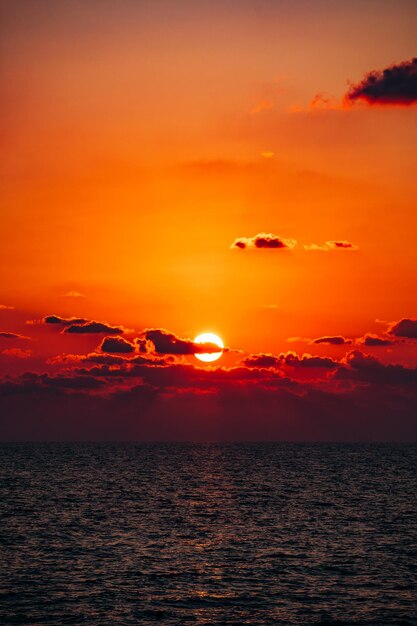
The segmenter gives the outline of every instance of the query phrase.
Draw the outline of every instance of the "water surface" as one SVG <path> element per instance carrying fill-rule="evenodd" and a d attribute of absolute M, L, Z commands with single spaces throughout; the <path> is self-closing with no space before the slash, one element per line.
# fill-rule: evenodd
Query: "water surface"
<path fill-rule="evenodd" d="M 2 559 L 0 586 L 0 624 L 51 624 L 128 625 L 132 624 L 289 625 L 314 624 L 417 625 L 417 506 L 417 446 L 295 444 L 5 444 L 0 446 Z"/>

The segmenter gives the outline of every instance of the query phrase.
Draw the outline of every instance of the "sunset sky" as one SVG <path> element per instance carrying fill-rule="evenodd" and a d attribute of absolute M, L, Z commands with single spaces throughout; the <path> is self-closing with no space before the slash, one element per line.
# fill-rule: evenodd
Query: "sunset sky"
<path fill-rule="evenodd" d="M 0 437 L 4 439 L 155 439 L 417 440 L 417 212 L 416 208 L 417 80 L 416 52 L 417 8 L 415 0 L 116 0 L 0 0 L 1 213 L 0 282 Z M 227 348 L 219 360 L 207 365 L 195 359 L 193 339 L 205 330 L 219 335 Z"/>

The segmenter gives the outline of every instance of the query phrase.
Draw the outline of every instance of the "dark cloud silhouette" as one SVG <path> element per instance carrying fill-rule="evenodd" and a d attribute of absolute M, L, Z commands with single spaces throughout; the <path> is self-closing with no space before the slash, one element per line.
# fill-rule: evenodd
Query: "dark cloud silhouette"
<path fill-rule="evenodd" d="M 63 332 L 71 334 L 98 334 L 121 335 L 124 331 L 122 327 L 114 326 L 104 323 L 94 321 L 90 321 L 86 323 L 73 324 L 69 326 L 66 326 Z"/>
<path fill-rule="evenodd" d="M 328 357 L 320 357 L 307 354 L 300 356 L 293 352 L 288 352 L 288 353 L 280 355 L 281 364 L 287 366 L 296 368 L 300 367 L 305 368 L 312 368 L 335 369 L 339 367 L 339 363 Z"/>
<path fill-rule="evenodd" d="M 124 331 L 123 327 L 119 326 L 115 326 L 105 323 L 87 319 L 88 318 L 78 318 L 74 317 L 66 318 L 55 315 L 48 315 L 42 319 L 45 324 L 58 325 L 64 326 L 63 333 L 76 334 L 98 334 L 121 335 Z"/>
<path fill-rule="evenodd" d="M 393 65 L 381 71 L 373 71 L 367 74 L 363 80 L 358 84 L 351 87 L 346 96 L 347 101 L 364 100 L 369 104 L 392 105 L 411 105 L 417 103 L 417 58 L 414 58 L 409 61 Z"/>
<path fill-rule="evenodd" d="M 84 324 L 89 322 L 89 320 L 84 318 L 78 318 L 74 317 L 70 318 L 65 318 L 55 315 L 49 315 L 43 318 L 44 323 L 49 324 L 54 324 L 67 326 L 72 325 Z"/>
<path fill-rule="evenodd" d="M 296 241 L 291 239 L 284 239 L 276 235 L 269 233 L 260 233 L 252 237 L 248 238 L 244 237 L 236 239 L 230 248 L 247 249 L 245 248 L 266 249 L 285 249 L 296 247 Z"/>
<path fill-rule="evenodd" d="M 0 339 L 12 339 L 25 340 L 30 339 L 30 338 L 20 334 L 12 332 L 8 332 L 2 331 L 0 333 Z"/>
<path fill-rule="evenodd" d="M 339 345 L 343 345 L 350 344 L 351 340 L 344 338 L 346 337 L 340 336 L 324 336 L 313 340 L 312 343 L 316 344 Z"/>
<path fill-rule="evenodd" d="M 85 356 L 79 355 L 73 355 L 73 362 L 84 362 L 94 364 L 116 365 L 120 365 L 124 364 L 126 360 L 124 357 L 113 354 L 106 354 L 92 353 Z"/>
<path fill-rule="evenodd" d="M 100 346 L 101 351 L 107 353 L 120 353 L 129 354 L 135 352 L 135 345 L 131 343 L 125 339 L 121 337 L 105 337 L 102 342 Z"/>
<path fill-rule="evenodd" d="M 43 374 L 28 372 L 14 379 L 7 379 L 0 382 L 0 395 L 5 396 L 36 393 L 38 392 L 53 391 L 58 389 L 70 391 L 86 391 L 95 390 L 104 386 L 106 382 L 90 375 L 82 376 L 75 374 L 51 376 L 45 373 Z"/>
<path fill-rule="evenodd" d="M 367 333 L 364 337 L 359 340 L 359 342 L 366 346 L 373 347 L 381 347 L 391 345 L 395 342 L 393 340 L 385 337 L 381 337 Z"/>
<path fill-rule="evenodd" d="M 417 320 L 413 319 L 404 318 L 397 322 L 392 325 L 389 330 L 389 333 L 397 337 L 413 339 L 417 339 Z"/>
<path fill-rule="evenodd" d="M 261 353 L 259 354 L 253 354 L 246 357 L 242 359 L 242 363 L 247 367 L 252 368 L 276 368 L 280 366 L 281 362 L 280 357 L 270 354 Z"/>
<path fill-rule="evenodd" d="M 358 350 L 353 350 L 345 356 L 345 361 L 349 368 L 341 367 L 334 377 L 339 379 L 344 378 L 381 385 L 408 385 L 413 383 L 417 383 L 417 368 L 408 368 L 398 364 L 393 364 L 385 365 L 372 356 L 364 354 Z"/>
<path fill-rule="evenodd" d="M 192 340 L 179 338 L 172 333 L 164 329 L 146 329 L 143 334 L 146 339 L 152 342 L 156 352 L 160 354 L 183 355 L 192 355 L 197 353 L 201 354 L 206 353 L 216 353 L 221 351 L 217 345 L 210 343 L 195 344 Z"/>
<path fill-rule="evenodd" d="M 263 353 L 250 355 L 242 360 L 242 362 L 246 367 L 253 368 L 280 368 L 284 366 L 296 368 L 313 368 L 334 369 L 339 366 L 339 362 L 335 361 L 328 357 L 320 357 L 307 354 L 300 356 L 293 352 L 287 352 L 276 356 L 271 354 L 265 354 Z"/>

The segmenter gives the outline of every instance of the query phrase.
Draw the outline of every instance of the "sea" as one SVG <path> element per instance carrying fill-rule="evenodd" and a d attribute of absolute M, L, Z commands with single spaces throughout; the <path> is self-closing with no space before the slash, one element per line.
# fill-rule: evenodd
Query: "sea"
<path fill-rule="evenodd" d="M 19 443 L 0 445 L 1 486 L 0 491 L 0 625 L 153 625 L 322 625 L 417 625 L 417 445 L 251 443 L 117 443 L 113 444 Z"/>

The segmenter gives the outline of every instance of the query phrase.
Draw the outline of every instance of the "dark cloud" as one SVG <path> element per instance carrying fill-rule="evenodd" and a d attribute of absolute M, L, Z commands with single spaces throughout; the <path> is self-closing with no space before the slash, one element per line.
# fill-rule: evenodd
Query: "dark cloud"
<path fill-rule="evenodd" d="M 392 325 L 389 330 L 389 333 L 397 337 L 407 338 L 412 339 L 417 339 L 417 320 L 413 319 L 404 318 L 397 322 Z"/>
<path fill-rule="evenodd" d="M 269 233 L 261 233 L 249 238 L 244 237 L 236 239 L 230 248 L 247 249 L 245 248 L 266 249 L 283 249 L 294 248 L 296 245 L 296 241 L 291 239 L 284 239 L 276 235 Z"/>
<path fill-rule="evenodd" d="M 121 337 L 105 337 L 102 342 L 100 346 L 101 351 L 107 353 L 118 353 L 129 354 L 135 352 L 135 345 L 131 343 L 125 339 Z"/>
<path fill-rule="evenodd" d="M 78 318 L 74 317 L 66 318 L 55 315 L 48 315 L 42 319 L 45 324 L 58 325 L 64 326 L 63 333 L 76 334 L 98 334 L 121 335 L 124 331 L 123 327 L 119 326 L 113 326 L 109 324 L 92 320 L 85 318 Z"/>
<path fill-rule="evenodd" d="M 346 378 L 358 381 L 380 385 L 408 385 L 413 383 L 417 383 L 417 368 L 408 368 L 398 364 L 393 364 L 385 365 L 372 356 L 364 354 L 358 350 L 354 350 L 346 355 L 345 361 L 349 368 L 341 367 L 334 377 L 340 379 Z"/>
<path fill-rule="evenodd" d="M 143 334 L 146 339 L 152 342 L 156 352 L 160 354 L 183 355 L 193 355 L 197 353 L 201 354 L 206 353 L 216 353 L 221 351 L 218 345 L 207 343 L 196 344 L 192 340 L 179 338 L 169 331 L 162 329 L 146 329 Z"/>
<path fill-rule="evenodd" d="M 51 376 L 45 373 L 43 374 L 28 372 L 17 378 L 13 379 L 7 379 L 0 382 L 0 395 L 5 396 L 25 394 L 29 394 L 54 390 L 83 391 L 96 390 L 104 386 L 105 382 L 91 375 L 83 376 L 74 374 Z"/>
<path fill-rule="evenodd" d="M 307 354 L 300 356 L 293 352 L 287 352 L 276 356 L 271 354 L 265 354 L 263 353 L 250 355 L 242 360 L 242 362 L 246 367 L 253 368 L 280 368 L 284 366 L 296 368 L 313 368 L 334 369 L 339 366 L 339 362 L 335 361 L 328 357 L 320 357 Z"/>
<path fill-rule="evenodd" d="M 312 343 L 316 344 L 339 345 L 343 345 L 350 344 L 351 340 L 347 339 L 342 336 L 324 336 L 313 340 Z"/>
<path fill-rule="evenodd" d="M 373 71 L 367 74 L 363 80 L 358 84 L 352 86 L 346 96 L 348 101 L 363 100 L 370 104 L 393 105 L 410 105 L 417 102 L 417 57 L 408 61 L 391 66 L 381 71 Z"/>
<path fill-rule="evenodd" d="M 63 332 L 71 334 L 100 334 L 121 335 L 124 331 L 122 327 L 114 326 L 104 323 L 93 321 L 86 322 L 88 323 L 73 324 L 69 326 L 66 326 Z"/>
<path fill-rule="evenodd" d="M 113 354 L 106 354 L 92 353 L 85 356 L 78 355 L 74 355 L 74 361 L 83 362 L 94 364 L 119 365 L 124 364 L 126 360 L 124 357 Z"/>
<path fill-rule="evenodd" d="M 288 352 L 288 353 L 280 355 L 281 364 L 287 366 L 296 368 L 300 367 L 305 368 L 312 368 L 335 369 L 339 367 L 339 363 L 328 357 L 323 357 L 313 356 L 306 354 L 300 357 L 300 356 L 293 352 Z"/>
<path fill-rule="evenodd" d="M 2 331 L 1 333 L 0 331 L 0 339 L 13 339 L 26 340 L 31 338 L 19 334 L 12 332 L 6 332 Z"/>
<path fill-rule="evenodd" d="M 259 354 L 253 354 L 246 357 L 242 359 L 242 363 L 247 367 L 252 368 L 276 368 L 280 366 L 281 362 L 281 357 L 270 354 L 261 353 Z"/>
<path fill-rule="evenodd" d="M 54 324 L 67 326 L 72 325 L 84 324 L 90 321 L 84 318 L 78 318 L 74 317 L 70 318 L 65 318 L 55 315 L 49 315 L 43 318 L 44 323 L 49 324 Z"/>
<path fill-rule="evenodd" d="M 81 364 L 88 364 L 113 366 L 118 365 L 123 366 L 120 370 L 120 375 L 124 375 L 127 367 L 131 368 L 131 366 L 136 364 L 161 365 L 168 365 L 171 361 L 172 357 L 159 358 L 154 355 L 150 354 L 146 356 L 139 354 L 132 356 L 133 353 L 101 353 L 93 352 L 85 355 L 79 354 L 64 354 L 55 356 L 47 360 L 48 365 L 60 365 L 73 366 Z M 109 370 L 102 370 L 107 374 Z"/>
<path fill-rule="evenodd" d="M 393 340 L 385 337 L 381 337 L 367 333 L 364 337 L 359 340 L 359 342 L 366 346 L 371 347 L 381 347 L 391 345 L 395 342 Z"/>

